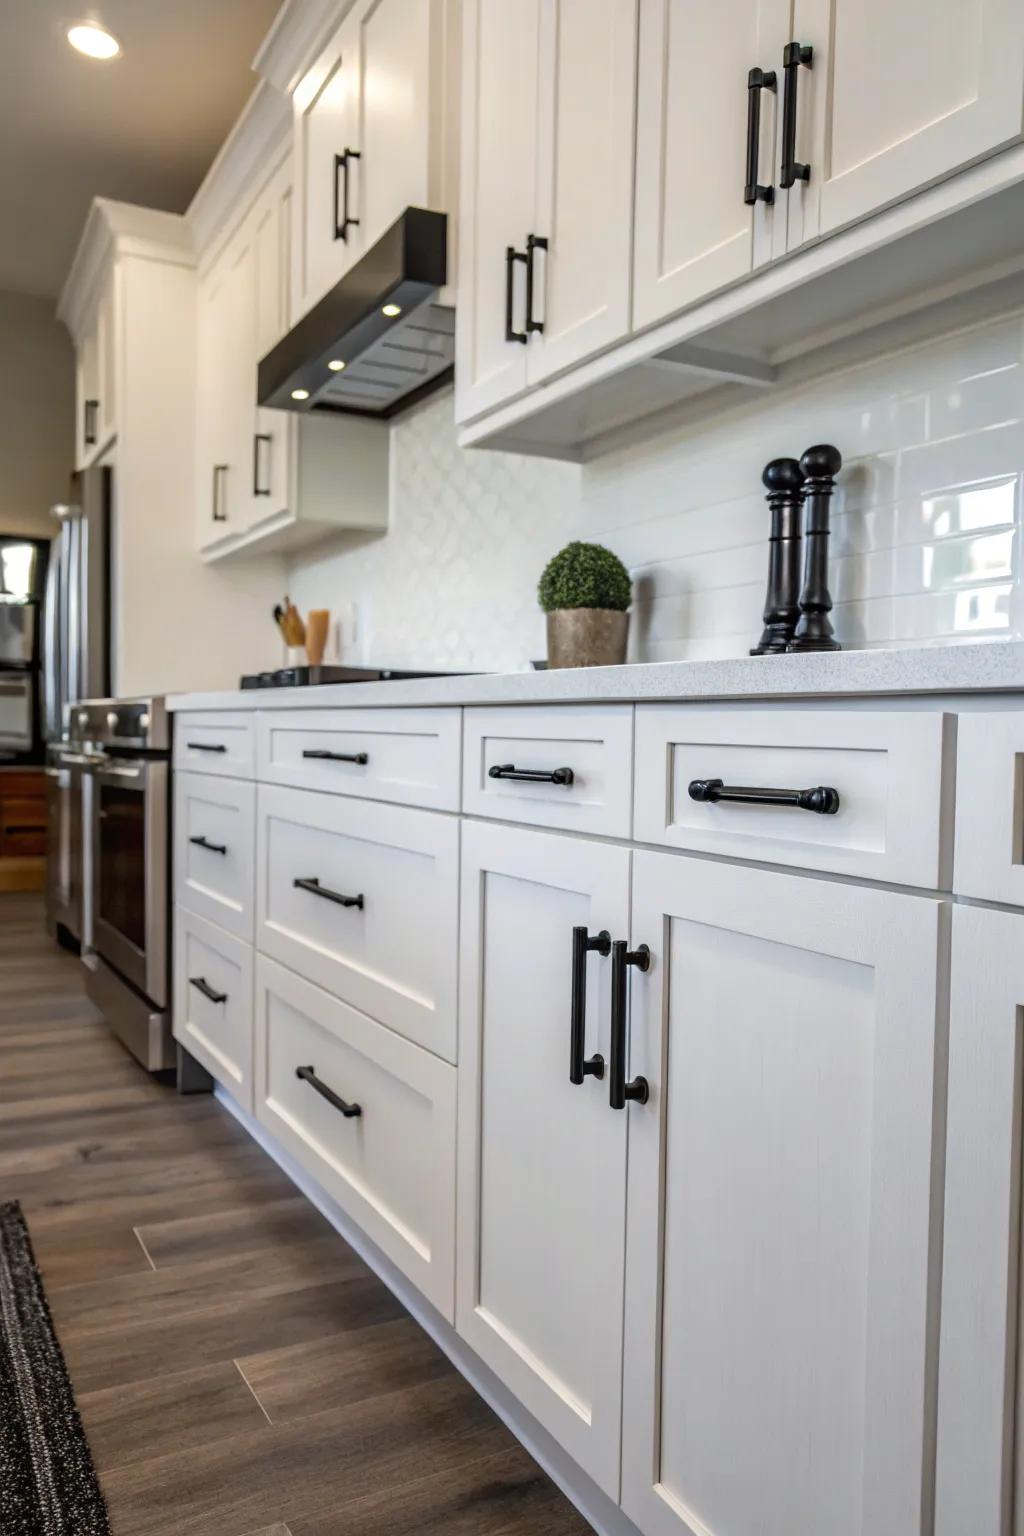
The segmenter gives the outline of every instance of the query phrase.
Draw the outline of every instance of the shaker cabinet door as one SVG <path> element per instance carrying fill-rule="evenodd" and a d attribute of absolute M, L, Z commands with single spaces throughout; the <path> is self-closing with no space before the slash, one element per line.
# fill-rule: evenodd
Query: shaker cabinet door
<path fill-rule="evenodd" d="M 929 1446 L 933 1410 L 942 1117 L 936 1106 L 943 1035 L 938 977 L 946 909 L 933 900 L 640 850 L 634 856 L 632 940 L 652 947 L 651 969 L 633 974 L 630 1073 L 648 1078 L 651 1101 L 630 1113 L 623 1420 L 623 1508 L 647 1536 L 923 1536 L 931 1496 Z"/>
<path fill-rule="evenodd" d="M 609 1109 L 607 1075 L 570 1083 L 570 1009 L 575 925 L 625 938 L 628 913 L 629 850 L 582 839 L 467 821 L 463 834 L 459 1093 L 457 1331 L 534 1416 L 613 1499 L 618 1497 L 624 1218 L 627 1114 Z M 586 957 L 585 1056 L 608 1055 L 610 959 L 595 952 Z"/>
<path fill-rule="evenodd" d="M 789 0 L 640 0 L 634 265 L 634 326 L 642 328 L 741 278 L 769 255 L 775 202 L 745 203 L 750 69 L 774 70 L 781 88 L 781 56 L 789 25 Z M 773 188 L 776 180 L 776 121 L 780 90 L 759 92 L 758 184 Z"/>
<path fill-rule="evenodd" d="M 1024 108 L 1024 7 L 1016 0 L 795 0 L 793 38 L 814 49 L 810 67 L 799 69 L 797 159 L 810 165 L 809 180 L 797 183 L 789 197 L 789 245 L 833 231 L 947 176 L 1021 137 Z"/>
<path fill-rule="evenodd" d="M 318 62 L 295 90 L 295 183 L 298 194 L 294 284 L 297 317 L 310 309 L 356 260 L 362 249 L 359 223 L 346 223 L 346 219 L 359 219 L 357 206 L 360 144 L 359 101 L 359 16 L 350 13 Z"/>

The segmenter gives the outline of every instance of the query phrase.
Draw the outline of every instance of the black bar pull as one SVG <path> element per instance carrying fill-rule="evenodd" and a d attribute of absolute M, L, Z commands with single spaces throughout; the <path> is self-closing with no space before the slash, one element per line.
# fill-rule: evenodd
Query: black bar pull
<path fill-rule="evenodd" d="M 97 399 L 88 399 L 83 402 L 83 438 L 86 446 L 94 446 L 97 441 L 97 422 L 99 402 Z"/>
<path fill-rule="evenodd" d="M 629 950 L 625 940 L 617 940 L 612 943 L 612 976 L 609 1105 L 614 1110 L 624 1109 L 627 1101 L 646 1103 L 649 1097 L 649 1085 L 645 1077 L 640 1076 L 626 1082 L 627 1018 L 627 967 L 634 966 L 645 973 L 650 967 L 650 951 L 646 943 L 633 952 Z"/>
<path fill-rule="evenodd" d="M 186 741 L 187 749 L 196 751 L 222 754 L 227 752 L 227 747 L 223 744 L 196 742 L 198 741 Z"/>
<path fill-rule="evenodd" d="M 203 977 L 191 977 L 188 982 L 213 1004 L 224 1004 L 228 999 L 228 994 L 215 991 Z"/>
<path fill-rule="evenodd" d="M 268 450 L 268 461 L 270 447 L 272 443 L 272 435 L 267 433 L 254 433 L 253 466 L 253 496 L 271 496 L 271 489 L 269 485 L 261 486 L 260 465 L 260 452 L 261 444 L 266 445 Z"/>
<path fill-rule="evenodd" d="M 549 771 L 524 769 L 517 769 L 514 764 L 491 765 L 488 771 L 488 777 L 495 779 L 504 779 L 525 782 L 545 782 L 567 787 L 574 783 L 574 773 L 571 767 L 560 767 Z"/>
<path fill-rule="evenodd" d="M 748 72 L 748 110 L 746 156 L 746 181 L 744 191 L 744 204 L 754 205 L 759 199 L 769 205 L 775 199 L 773 186 L 758 184 L 761 97 L 763 90 L 777 91 L 777 72 L 755 67 Z"/>
<path fill-rule="evenodd" d="M 367 752 L 360 752 L 352 754 L 340 753 L 325 749 L 305 749 L 302 753 L 303 759 L 338 762 L 347 762 L 365 766 L 369 761 Z"/>
<path fill-rule="evenodd" d="M 548 252 L 548 241 L 546 237 L 540 237 L 530 233 L 526 240 L 526 310 L 525 327 L 527 333 L 544 333 L 544 323 L 533 318 L 535 265 L 534 252 L 539 249 Z"/>
<path fill-rule="evenodd" d="M 810 165 L 795 160 L 798 98 L 798 78 L 800 66 L 812 68 L 813 48 L 794 41 L 787 44 L 783 52 L 784 84 L 782 161 L 779 185 L 785 189 L 791 188 L 797 180 L 809 181 L 810 177 Z"/>
<path fill-rule="evenodd" d="M 506 249 L 506 289 L 505 338 L 507 342 L 527 343 L 528 335 L 526 331 L 515 331 L 514 326 L 514 269 L 516 261 L 529 265 L 527 256 L 510 245 Z"/>
<path fill-rule="evenodd" d="M 293 879 L 293 887 L 303 890 L 344 907 L 363 909 L 365 904 L 363 894 L 352 896 L 336 892 L 321 885 L 318 877 L 307 877 Z"/>
<path fill-rule="evenodd" d="M 346 243 L 349 228 L 359 226 L 359 220 L 349 215 L 349 161 L 361 159 L 361 154 L 346 147 L 342 154 L 335 154 L 334 161 L 334 240 L 340 239 Z M 340 168 L 343 172 L 343 193 L 341 201 L 341 210 L 339 218 L 339 187 L 338 172 Z"/>
<path fill-rule="evenodd" d="M 606 958 L 610 952 L 611 942 L 608 930 L 602 930 L 592 938 L 586 926 L 575 926 L 573 930 L 572 955 L 571 1029 L 569 1081 L 575 1085 L 581 1085 L 588 1074 L 600 1079 L 604 1076 L 604 1059 L 600 1052 L 584 1060 L 585 1033 L 587 953 L 596 952 Z"/>
<path fill-rule="evenodd" d="M 212 469 L 212 521 L 227 521 L 227 514 L 222 505 L 222 492 L 223 477 L 228 469 L 228 464 L 215 464 Z"/>
<path fill-rule="evenodd" d="M 296 1068 L 296 1077 L 306 1082 L 346 1118 L 354 1118 L 362 1115 L 362 1107 L 357 1103 L 351 1103 L 344 1100 L 318 1078 L 313 1066 L 301 1066 Z"/>
<path fill-rule="evenodd" d="M 689 797 L 696 802 L 716 804 L 723 802 L 782 806 L 798 808 L 820 814 L 835 814 L 840 808 L 840 797 L 837 789 L 827 786 L 818 786 L 803 790 L 754 787 L 725 786 L 720 779 L 692 780 L 688 787 Z"/>
<path fill-rule="evenodd" d="M 189 837 L 189 843 L 210 852 L 222 855 L 226 855 L 227 851 L 226 845 L 212 843 L 203 835 Z"/>

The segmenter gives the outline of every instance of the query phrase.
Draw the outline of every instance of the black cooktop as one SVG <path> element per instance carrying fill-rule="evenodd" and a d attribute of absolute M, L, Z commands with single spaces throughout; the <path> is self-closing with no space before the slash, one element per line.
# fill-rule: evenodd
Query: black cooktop
<path fill-rule="evenodd" d="M 354 667 L 338 665 L 304 665 L 242 676 L 240 686 L 244 689 L 315 686 L 333 684 L 399 680 L 459 675 L 466 674 L 386 668 Z"/>

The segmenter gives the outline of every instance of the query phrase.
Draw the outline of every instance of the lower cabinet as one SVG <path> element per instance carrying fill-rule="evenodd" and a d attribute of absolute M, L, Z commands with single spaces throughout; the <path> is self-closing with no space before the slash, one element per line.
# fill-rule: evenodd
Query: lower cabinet
<path fill-rule="evenodd" d="M 255 1025 L 255 1089 L 257 1118 L 450 1322 L 454 1315 L 455 1124 L 456 1074 L 454 1068 L 260 954 L 257 958 Z"/>
<path fill-rule="evenodd" d="M 1003 1536 L 1020 1529 L 1022 1485 L 1019 1402 L 1021 1136 L 1024 996 L 1024 914 L 958 906 L 953 917 L 946 1185 L 942 1275 L 942 1320 L 939 1362 L 935 1536 Z M 1003 868 L 993 860 L 993 874 Z"/>
<path fill-rule="evenodd" d="M 174 1014 L 173 1032 L 177 1041 L 249 1112 L 253 1107 L 252 1070 L 253 1040 L 253 951 L 248 944 L 179 904 L 175 909 Z"/>
<path fill-rule="evenodd" d="M 630 851 L 622 847 L 499 825 L 466 822 L 463 829 L 460 1018 L 457 1325 L 459 1332 L 511 1391 L 614 1500 L 619 1487 L 627 1115 L 609 1108 L 608 1073 L 570 1082 L 570 1028 L 574 927 L 623 939 L 627 935 Z M 587 956 L 581 1059 L 609 1055 L 610 961 L 595 950 Z"/>
<path fill-rule="evenodd" d="M 634 854 L 632 941 L 650 945 L 651 967 L 632 972 L 631 1072 L 648 1079 L 650 1099 L 630 1106 L 621 1503 L 646 1536 L 869 1536 L 920 1536 L 931 1527 L 931 1433 L 937 1322 L 943 1119 L 941 1101 L 944 1035 L 939 980 L 948 911 L 933 900 L 640 850 Z M 558 1261 L 544 1267 L 553 1287 L 565 1280 Z M 602 1235 L 618 1217 L 615 1203 L 605 1211 Z M 946 1530 L 981 1532 L 970 1519 Z M 602 1344 L 611 1349 L 615 1330 L 608 1322 Z"/>

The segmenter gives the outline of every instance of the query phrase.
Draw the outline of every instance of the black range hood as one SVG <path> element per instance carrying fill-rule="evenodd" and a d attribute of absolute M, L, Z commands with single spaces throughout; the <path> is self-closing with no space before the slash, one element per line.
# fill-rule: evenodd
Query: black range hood
<path fill-rule="evenodd" d="M 454 357 L 454 311 L 434 302 L 446 280 L 447 216 L 410 206 L 376 243 L 258 364 L 259 405 L 302 412 L 335 412 L 387 419 L 446 383 L 452 377 Z"/>

